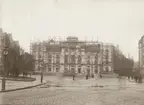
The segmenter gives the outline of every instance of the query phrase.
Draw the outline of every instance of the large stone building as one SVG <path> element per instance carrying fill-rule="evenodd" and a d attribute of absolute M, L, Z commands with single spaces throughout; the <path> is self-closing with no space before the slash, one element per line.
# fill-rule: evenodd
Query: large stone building
<path fill-rule="evenodd" d="M 32 55 L 34 56 L 35 62 L 35 71 L 37 72 L 41 72 L 42 68 L 43 67 L 44 72 L 60 72 L 64 73 L 65 72 L 84 73 L 92 74 L 95 73 L 109 73 L 113 72 L 113 52 L 114 46 L 111 44 L 104 43 L 91 41 L 79 41 L 77 37 L 68 37 L 67 40 L 63 41 L 56 41 L 52 40 L 40 42 L 33 42 L 32 41 L 30 50 Z"/>

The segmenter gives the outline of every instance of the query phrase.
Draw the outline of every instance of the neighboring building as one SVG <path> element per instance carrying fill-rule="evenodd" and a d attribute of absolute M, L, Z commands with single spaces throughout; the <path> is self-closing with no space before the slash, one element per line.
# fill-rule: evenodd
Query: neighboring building
<path fill-rule="evenodd" d="M 113 67 L 113 55 L 114 49 L 114 45 L 110 43 L 105 43 L 104 42 L 103 47 L 101 50 L 104 52 L 100 53 L 104 56 L 103 57 L 102 56 L 103 60 L 101 60 L 103 64 L 102 72 L 104 73 L 105 71 L 105 73 L 109 72 L 113 72 L 114 68 Z"/>
<path fill-rule="evenodd" d="M 3 68 L 3 63 L 1 57 L 2 59 L 2 53 L 4 46 L 5 48 L 6 43 L 9 44 L 9 45 L 15 47 L 13 48 L 18 48 L 17 51 L 18 54 L 20 50 L 19 47 L 20 49 L 19 41 L 17 41 L 13 40 L 12 36 L 13 35 L 5 32 L 0 28 L 0 70 L 4 69 Z M 6 39 L 8 40 L 5 40 Z"/>
<path fill-rule="evenodd" d="M 138 70 L 140 71 L 140 74 L 144 76 L 144 34 L 139 41 L 138 43 L 139 55 L 139 66 Z"/>
<path fill-rule="evenodd" d="M 31 53 L 34 57 L 35 61 L 35 71 L 37 72 L 41 72 L 41 63 L 45 64 L 44 65 L 44 71 L 47 72 L 62 72 L 62 73 L 66 72 L 85 73 L 91 74 L 96 73 L 106 73 L 113 72 L 113 52 L 114 46 L 111 44 L 102 43 L 98 42 L 88 41 L 79 41 L 77 37 L 68 37 L 67 40 L 63 41 L 56 41 L 52 40 L 40 42 L 35 42 L 31 43 L 31 47 L 30 49 Z"/>
<path fill-rule="evenodd" d="M 139 41 L 138 45 L 139 51 L 139 65 L 140 67 L 144 67 L 144 37 L 143 35 Z"/>
<path fill-rule="evenodd" d="M 20 48 L 20 55 L 24 54 L 25 53 L 24 49 Z"/>
<path fill-rule="evenodd" d="M 139 68 L 139 62 L 134 62 L 133 69 L 135 69 Z"/>

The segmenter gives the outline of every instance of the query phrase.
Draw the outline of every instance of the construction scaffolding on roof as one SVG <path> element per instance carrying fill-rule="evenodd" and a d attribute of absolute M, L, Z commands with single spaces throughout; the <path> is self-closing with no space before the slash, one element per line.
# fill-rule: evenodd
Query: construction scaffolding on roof
<path fill-rule="evenodd" d="M 34 56 L 36 61 L 35 67 L 36 71 L 40 71 L 38 68 L 38 66 L 40 62 L 41 59 L 43 59 L 45 64 L 45 72 L 60 72 L 69 71 L 73 70 L 73 74 L 75 70 L 75 73 L 81 72 L 85 73 L 88 68 L 89 73 L 94 73 L 94 71 L 98 71 L 100 63 L 99 62 L 103 59 L 99 59 L 100 56 L 102 58 L 103 50 L 104 46 L 101 42 L 95 41 L 89 41 L 85 40 L 85 41 L 78 40 L 78 38 L 76 37 L 68 37 L 67 40 L 61 40 L 59 37 L 59 40 L 56 40 L 49 37 L 49 39 L 45 41 L 39 42 L 41 41 L 33 42 L 31 43 L 30 50 Z"/>

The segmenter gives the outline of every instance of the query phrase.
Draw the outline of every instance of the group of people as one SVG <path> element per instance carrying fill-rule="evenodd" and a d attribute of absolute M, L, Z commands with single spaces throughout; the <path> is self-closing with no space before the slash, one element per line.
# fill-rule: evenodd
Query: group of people
<path fill-rule="evenodd" d="M 132 79 L 133 80 L 134 78 L 135 82 L 140 83 L 142 82 L 142 76 L 128 76 L 128 79 Z"/>
<path fill-rule="evenodd" d="M 86 81 L 88 79 L 89 75 L 86 75 Z M 73 80 L 75 80 L 75 75 L 71 76 L 73 77 Z M 100 73 L 99 77 L 102 78 L 102 75 Z M 94 74 L 92 74 L 91 77 L 94 78 Z"/>

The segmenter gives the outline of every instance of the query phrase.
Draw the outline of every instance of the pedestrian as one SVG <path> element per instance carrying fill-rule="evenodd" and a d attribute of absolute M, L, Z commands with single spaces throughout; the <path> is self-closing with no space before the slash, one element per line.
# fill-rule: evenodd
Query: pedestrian
<path fill-rule="evenodd" d="M 74 81 L 75 77 L 73 74 L 73 79 Z"/>
<path fill-rule="evenodd" d="M 142 83 L 142 78 L 143 77 L 139 76 L 138 81 L 140 83 Z"/>
<path fill-rule="evenodd" d="M 138 79 L 136 75 L 135 77 L 134 77 L 136 82 L 137 82 L 137 78 Z"/>
<path fill-rule="evenodd" d="M 92 73 L 92 78 L 94 78 L 94 75 Z"/>
<path fill-rule="evenodd" d="M 88 75 L 86 75 L 86 81 L 88 79 Z"/>
<path fill-rule="evenodd" d="M 128 81 L 130 78 L 130 76 L 128 76 Z"/>
<path fill-rule="evenodd" d="M 102 77 L 101 73 L 100 75 L 99 75 L 101 79 Z"/>

